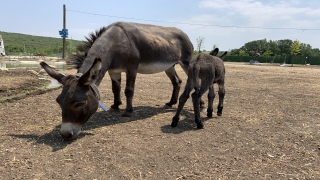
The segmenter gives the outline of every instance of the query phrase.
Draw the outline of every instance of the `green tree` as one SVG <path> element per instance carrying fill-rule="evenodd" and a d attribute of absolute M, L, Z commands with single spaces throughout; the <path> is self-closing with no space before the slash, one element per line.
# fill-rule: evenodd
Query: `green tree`
<path fill-rule="evenodd" d="M 301 50 L 300 46 L 301 46 L 299 41 L 297 40 L 296 39 L 290 47 L 292 56 L 293 55 L 298 55 L 299 54 Z"/>
<path fill-rule="evenodd" d="M 301 48 L 300 54 L 303 56 L 313 56 L 315 55 L 313 50 L 310 44 L 300 43 L 300 50 Z"/>
<path fill-rule="evenodd" d="M 291 55 L 294 55 L 295 56 L 299 54 L 301 50 L 300 47 L 301 46 L 299 41 L 297 40 L 296 39 L 290 47 L 291 51 Z M 292 62 L 291 60 L 292 63 L 292 67 L 294 63 L 294 57 L 292 57 Z"/>
<path fill-rule="evenodd" d="M 280 48 L 280 54 L 278 55 L 287 55 L 291 54 L 291 46 L 293 43 L 293 41 L 289 39 L 285 39 L 283 40 L 279 40 L 274 42 L 278 45 L 279 50 Z"/>
<path fill-rule="evenodd" d="M 318 48 L 314 48 L 313 50 L 312 48 L 313 56 L 320 56 L 320 49 Z"/>
<path fill-rule="evenodd" d="M 263 53 L 269 49 L 269 47 L 268 43 L 266 39 L 261 39 L 263 40 L 257 40 L 246 43 L 244 43 L 246 44 L 239 49 L 241 49 L 245 51 L 246 51 L 246 53 L 250 54 L 254 54 L 257 49 L 260 52 L 258 53 Z"/>
<path fill-rule="evenodd" d="M 233 56 L 239 56 L 239 53 L 240 49 L 231 49 L 229 53 L 226 55 Z"/>
<path fill-rule="evenodd" d="M 275 56 L 280 54 L 280 50 L 278 46 L 275 41 L 270 40 L 268 44 L 269 44 L 269 50 L 273 53 L 272 56 Z"/>
<path fill-rule="evenodd" d="M 271 50 L 268 50 L 266 51 L 262 54 L 262 56 L 269 57 L 274 54 L 273 53 Z"/>
<path fill-rule="evenodd" d="M 249 56 L 249 54 L 245 51 L 241 49 L 239 51 L 239 56 Z"/>

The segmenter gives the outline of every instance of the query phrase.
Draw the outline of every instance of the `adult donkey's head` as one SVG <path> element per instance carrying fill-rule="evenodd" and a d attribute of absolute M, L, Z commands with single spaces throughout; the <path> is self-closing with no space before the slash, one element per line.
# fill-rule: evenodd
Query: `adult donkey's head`
<path fill-rule="evenodd" d="M 98 107 L 99 97 L 96 86 L 94 84 L 98 78 L 101 67 L 101 60 L 97 57 L 89 70 L 85 74 L 68 75 L 64 75 L 58 72 L 52 68 L 47 64 L 45 62 L 41 62 L 40 64 L 48 74 L 62 84 L 63 88 L 61 94 L 55 99 L 60 106 L 62 111 L 62 122 L 60 132 L 60 134 L 63 138 L 68 140 L 76 138 L 81 131 L 82 125 L 86 123 L 89 119 L 91 115 L 95 113 Z"/>

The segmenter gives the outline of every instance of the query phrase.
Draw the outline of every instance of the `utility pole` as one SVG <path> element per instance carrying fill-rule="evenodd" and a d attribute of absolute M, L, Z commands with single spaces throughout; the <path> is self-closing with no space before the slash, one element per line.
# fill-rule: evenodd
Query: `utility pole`
<path fill-rule="evenodd" d="M 66 29 L 66 7 L 64 3 L 63 8 L 63 29 Z M 66 37 L 63 37 L 63 48 L 62 59 L 65 59 L 66 45 Z"/>

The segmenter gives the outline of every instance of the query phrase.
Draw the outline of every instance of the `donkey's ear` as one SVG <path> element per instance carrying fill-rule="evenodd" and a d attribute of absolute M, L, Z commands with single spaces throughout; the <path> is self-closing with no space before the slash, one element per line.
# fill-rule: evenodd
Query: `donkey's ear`
<path fill-rule="evenodd" d="M 55 70 L 46 63 L 44 62 L 40 62 L 40 64 L 45 71 L 53 78 L 57 80 L 57 81 L 61 83 L 62 78 L 66 75 L 64 75 Z"/>
<path fill-rule="evenodd" d="M 228 51 L 224 52 L 224 54 L 219 57 L 222 59 L 224 59 L 226 57 L 227 53 L 227 52 Z"/>
<path fill-rule="evenodd" d="M 216 56 L 218 54 L 219 50 L 219 48 L 216 48 L 209 53 L 209 54 L 213 56 Z"/>
<path fill-rule="evenodd" d="M 94 84 L 98 78 L 99 76 L 100 71 L 102 66 L 102 63 L 100 58 L 95 58 L 94 62 L 90 69 L 79 79 L 79 83 L 83 85 L 87 85 Z"/>

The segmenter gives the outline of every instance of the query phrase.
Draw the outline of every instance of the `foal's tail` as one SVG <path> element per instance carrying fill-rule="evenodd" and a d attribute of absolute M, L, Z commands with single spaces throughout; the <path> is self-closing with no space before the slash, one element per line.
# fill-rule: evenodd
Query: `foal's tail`
<path fill-rule="evenodd" d="M 199 90 L 201 85 L 200 82 L 199 74 L 200 70 L 200 66 L 198 64 L 194 64 L 193 69 L 193 71 L 191 77 L 188 78 L 192 78 L 194 86 L 195 89 L 198 90 Z"/>

